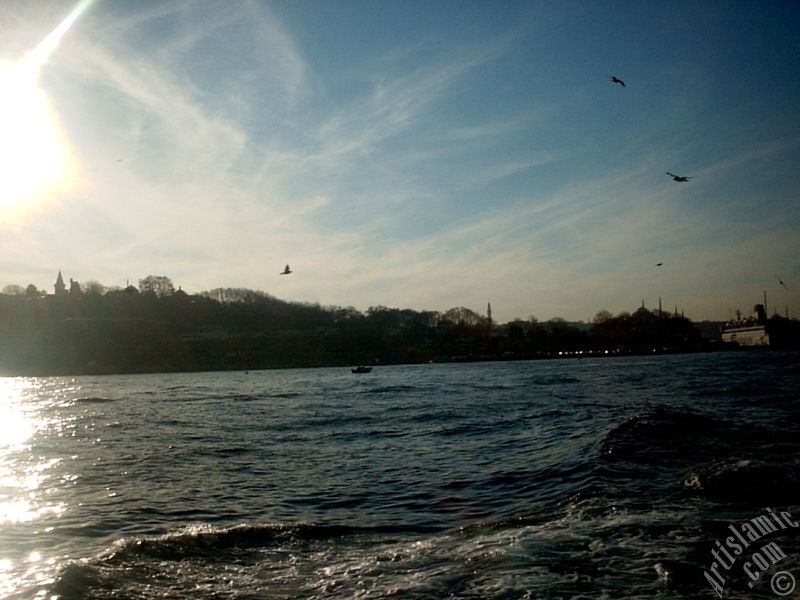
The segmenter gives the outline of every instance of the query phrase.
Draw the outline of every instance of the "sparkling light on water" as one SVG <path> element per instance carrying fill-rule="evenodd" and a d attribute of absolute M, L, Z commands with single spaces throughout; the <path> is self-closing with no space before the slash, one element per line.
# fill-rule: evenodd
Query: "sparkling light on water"
<path fill-rule="evenodd" d="M 16 448 L 27 441 L 34 432 L 34 423 L 25 413 L 22 402 L 25 391 L 30 387 L 24 379 L 4 378 L 0 380 L 0 452 L 6 453 L 10 449 Z"/>
<path fill-rule="evenodd" d="M 5 541 L 7 537 L 13 537 L 13 528 L 18 525 L 35 522 L 43 518 L 61 514 L 66 508 L 63 503 L 49 501 L 46 496 L 45 482 L 54 468 L 62 461 L 58 458 L 38 458 L 31 452 L 31 441 L 37 431 L 46 426 L 45 420 L 38 415 L 37 408 L 31 398 L 35 391 L 36 385 L 29 380 L 17 378 L 0 378 L 0 542 L 0 596 L 4 597 L 14 591 L 20 583 L 20 573 L 24 571 L 24 579 L 30 582 L 42 581 L 42 567 L 52 565 L 52 559 L 45 558 L 39 550 L 33 550 L 21 559 L 16 552 L 16 561 L 6 553 L 13 552 L 14 543 Z"/>

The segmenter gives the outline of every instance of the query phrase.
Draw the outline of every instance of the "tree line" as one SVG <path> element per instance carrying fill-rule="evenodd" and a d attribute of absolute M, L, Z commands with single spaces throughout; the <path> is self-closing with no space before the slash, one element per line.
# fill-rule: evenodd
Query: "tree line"
<path fill-rule="evenodd" d="M 458 361 L 530 359 L 569 355 L 686 351 L 705 349 L 699 330 L 685 317 L 640 309 L 632 314 L 599 312 L 591 324 L 574 324 L 558 318 L 541 323 L 533 317 L 500 325 L 464 306 L 440 312 L 375 306 L 363 311 L 354 308 L 283 301 L 265 292 L 241 288 L 219 288 L 191 295 L 177 289 L 168 277 L 151 275 L 139 281 L 139 287 L 110 288 L 91 281 L 82 285 L 72 281 L 65 294 L 46 295 L 32 287 L 6 286 L 0 295 L 0 372 L 7 374 L 67 374 L 244 369 Z"/>

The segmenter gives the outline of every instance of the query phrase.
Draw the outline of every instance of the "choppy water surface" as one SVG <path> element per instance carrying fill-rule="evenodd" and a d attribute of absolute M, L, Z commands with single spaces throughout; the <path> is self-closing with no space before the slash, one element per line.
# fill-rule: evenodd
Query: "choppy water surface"
<path fill-rule="evenodd" d="M 381 367 L 364 376 L 337 369 L 64 378 L 0 379 L 0 596 L 83 598 L 552 598 L 715 597 L 706 577 L 716 540 L 724 540 L 730 524 L 746 522 L 772 508 L 800 517 L 800 361 L 798 353 L 740 353 L 478 364 Z M 741 570 L 747 551 L 723 574 L 726 597 L 777 597 L 771 586 L 773 574 L 786 571 L 800 580 L 800 528 L 773 532 L 748 549 L 748 553 L 773 540 L 786 556 L 753 579 Z"/>

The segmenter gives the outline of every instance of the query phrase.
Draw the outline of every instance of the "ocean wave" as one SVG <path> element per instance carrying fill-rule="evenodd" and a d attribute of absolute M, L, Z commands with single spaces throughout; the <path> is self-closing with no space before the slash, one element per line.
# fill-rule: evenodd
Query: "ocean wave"
<path fill-rule="evenodd" d="M 266 393 L 261 396 L 254 397 L 251 399 L 261 399 L 262 397 L 271 398 L 289 399 L 292 398 L 302 397 L 304 395 L 300 392 L 290 392 L 286 392 Z"/>
<path fill-rule="evenodd" d="M 101 404 L 114 402 L 118 399 L 107 398 L 103 397 L 80 397 L 73 400 L 77 404 Z"/>
<path fill-rule="evenodd" d="M 531 382 L 537 385 L 549 386 L 552 385 L 556 386 L 566 384 L 580 383 L 580 380 L 574 377 L 567 375 L 550 375 L 538 377 Z"/>
<path fill-rule="evenodd" d="M 330 540 L 360 535 L 420 534 L 438 531 L 442 529 L 428 526 L 394 526 L 390 525 L 365 527 L 334 524 L 278 524 L 272 523 L 217 526 L 203 523 L 189 526 L 160 535 L 130 537 L 117 541 L 90 561 L 99 564 L 120 564 L 138 557 L 163 560 L 207 559 L 215 561 L 230 553 L 239 555 L 249 550 L 280 547 L 291 544 Z"/>
<path fill-rule="evenodd" d="M 599 548 L 592 547 L 591 531 L 577 528 L 568 515 L 551 515 L 547 519 L 499 522 L 488 521 L 472 527 L 438 531 L 414 532 L 406 529 L 345 527 L 318 525 L 244 525 L 220 529 L 201 527 L 156 537 L 132 539 L 120 542 L 95 559 L 70 564 L 62 570 L 50 592 L 66 600 L 197 598 L 237 599 L 248 598 L 298 599 L 405 598 L 413 599 L 446 598 L 492 599 L 547 597 L 593 598 L 646 589 L 649 596 L 666 587 L 660 577 L 668 578 L 675 568 L 662 558 L 660 575 L 652 559 L 638 557 L 639 551 L 649 540 L 641 535 Z"/>
<path fill-rule="evenodd" d="M 730 503 L 743 503 L 756 506 L 774 504 L 783 505 L 795 502 L 800 495 L 800 467 L 793 458 L 773 461 L 732 457 L 712 461 L 690 472 L 684 481 L 687 490 L 719 501 Z"/>
<path fill-rule="evenodd" d="M 435 435 L 447 437 L 454 436 L 483 436 L 499 430 L 507 431 L 515 427 L 521 427 L 522 425 L 518 420 L 510 419 L 497 419 L 499 420 L 479 423 L 473 421 L 463 423 L 450 427 L 443 427 L 433 432 Z"/>
<path fill-rule="evenodd" d="M 381 386 L 368 388 L 362 391 L 361 393 L 369 395 L 375 395 L 390 394 L 411 392 L 421 390 L 417 386 L 411 385 L 389 385 L 385 386 Z"/>
<path fill-rule="evenodd" d="M 712 437 L 718 442 L 727 437 L 732 440 L 738 440 L 737 433 L 732 423 L 715 417 L 687 411 L 676 411 L 661 407 L 657 407 L 645 415 L 629 417 L 625 422 L 612 428 L 606 435 L 601 446 L 602 455 L 609 460 L 634 460 L 641 463 L 679 458 L 691 461 L 695 453 L 708 443 L 708 439 Z"/>
<path fill-rule="evenodd" d="M 269 591 L 268 598 L 325 597 L 297 594 L 297 589 L 315 579 L 324 580 L 324 570 L 341 557 L 368 549 L 373 563 L 389 563 L 405 559 L 409 553 L 390 549 L 398 539 L 418 539 L 434 532 L 433 528 L 415 528 L 387 526 L 355 527 L 340 525 L 301 524 L 284 525 L 266 523 L 217 527 L 206 524 L 195 525 L 157 536 L 139 536 L 119 540 L 94 558 L 71 562 L 60 571 L 48 592 L 65 600 L 97 600 L 109 598 L 194 598 L 203 597 L 226 598 L 261 597 Z M 297 573 L 299 561 L 306 561 L 307 577 Z M 326 583 L 336 588 L 335 580 Z M 290 578 L 301 581 L 287 583 Z"/>

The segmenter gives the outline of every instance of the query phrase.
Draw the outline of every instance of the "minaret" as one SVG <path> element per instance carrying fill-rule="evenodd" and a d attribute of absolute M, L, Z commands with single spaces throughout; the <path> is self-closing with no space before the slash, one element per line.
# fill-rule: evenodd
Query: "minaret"
<path fill-rule="evenodd" d="M 54 286 L 56 295 L 62 295 L 66 294 L 66 287 L 64 283 L 61 271 L 59 270 L 58 274 L 57 279 Z"/>

